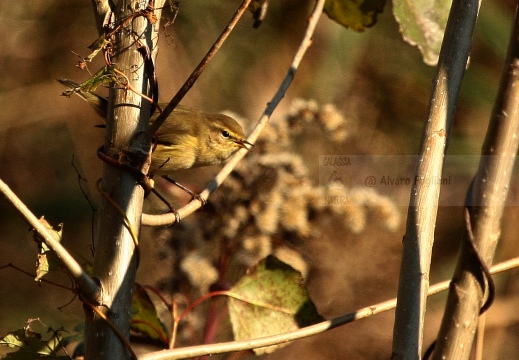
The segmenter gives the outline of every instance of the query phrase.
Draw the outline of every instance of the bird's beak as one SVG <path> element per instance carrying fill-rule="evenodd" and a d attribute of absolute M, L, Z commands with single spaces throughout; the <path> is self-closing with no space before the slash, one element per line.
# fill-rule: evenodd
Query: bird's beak
<path fill-rule="evenodd" d="M 249 148 L 254 146 L 255 145 L 251 143 L 244 139 L 238 139 L 240 140 L 235 140 L 235 143 L 241 148 L 243 148 L 248 150 L 251 149 Z"/>

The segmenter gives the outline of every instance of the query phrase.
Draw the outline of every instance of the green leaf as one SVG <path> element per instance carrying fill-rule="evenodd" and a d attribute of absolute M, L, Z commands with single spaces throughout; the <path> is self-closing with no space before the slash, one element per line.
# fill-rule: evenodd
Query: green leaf
<path fill-rule="evenodd" d="M 418 47 L 426 64 L 433 66 L 437 64 L 446 25 L 452 0 L 393 0 L 393 9 L 394 15 L 400 26 L 400 31 L 404 40 L 410 44 Z"/>
<path fill-rule="evenodd" d="M 72 94 L 79 93 L 93 93 L 99 86 L 104 85 L 109 85 L 113 81 L 119 82 L 115 73 L 116 65 L 107 65 L 98 70 L 94 75 L 79 85 L 74 86 L 67 90 L 62 93 L 62 96 L 70 97 Z"/>
<path fill-rule="evenodd" d="M 33 322 L 32 320 L 24 329 L 19 329 L 8 334 L 4 337 L 0 339 L 0 345 L 18 349 L 19 350 L 6 354 L 3 359 L 13 360 L 44 359 L 70 359 L 66 356 L 60 356 L 56 354 L 62 349 L 63 338 L 61 334 L 64 330 L 59 330 L 55 331 L 50 328 L 47 328 L 47 333 L 53 333 L 46 341 L 43 336 L 40 334 L 31 330 L 30 327 Z"/>
<path fill-rule="evenodd" d="M 301 274 L 290 266 L 270 255 L 247 273 L 230 291 L 235 297 L 231 295 L 228 300 L 228 306 L 235 340 L 245 340 L 284 333 L 290 331 L 322 321 L 323 319 L 318 313 L 306 290 L 302 285 L 303 281 Z M 271 352 L 277 349 L 279 345 L 255 349 L 257 355 Z"/>
<path fill-rule="evenodd" d="M 331 19 L 346 27 L 350 27 L 357 31 L 363 31 L 368 27 L 373 26 L 376 22 L 377 14 L 383 11 L 385 0 L 327 0 L 324 6 L 324 10 Z"/>
<path fill-rule="evenodd" d="M 152 339 L 162 341 L 167 344 L 167 332 L 164 325 L 159 318 L 155 307 L 144 287 L 136 283 L 134 287 L 134 292 L 132 304 L 132 318 L 131 329 Z"/>

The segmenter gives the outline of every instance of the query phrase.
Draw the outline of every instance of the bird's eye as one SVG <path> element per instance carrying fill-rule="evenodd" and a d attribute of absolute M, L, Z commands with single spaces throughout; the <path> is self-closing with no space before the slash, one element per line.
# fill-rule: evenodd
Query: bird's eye
<path fill-rule="evenodd" d="M 223 130 L 221 133 L 222 137 L 227 138 L 229 138 L 230 134 L 227 130 Z"/>

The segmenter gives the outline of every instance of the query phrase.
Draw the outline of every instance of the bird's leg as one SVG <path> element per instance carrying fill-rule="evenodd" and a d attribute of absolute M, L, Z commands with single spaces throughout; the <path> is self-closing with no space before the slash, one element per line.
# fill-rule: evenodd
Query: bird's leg
<path fill-rule="evenodd" d="M 175 219 L 178 224 L 181 220 L 181 217 L 178 211 L 168 202 L 166 198 L 161 195 L 156 189 L 152 187 L 151 190 L 163 203 L 167 205 L 171 212 L 175 215 Z"/>
<path fill-rule="evenodd" d="M 165 175 L 161 176 L 163 178 L 169 182 L 177 186 L 181 189 L 188 193 L 192 198 L 198 200 L 201 204 L 202 207 L 206 205 L 207 201 L 202 197 L 198 194 L 195 193 L 186 187 Z"/>

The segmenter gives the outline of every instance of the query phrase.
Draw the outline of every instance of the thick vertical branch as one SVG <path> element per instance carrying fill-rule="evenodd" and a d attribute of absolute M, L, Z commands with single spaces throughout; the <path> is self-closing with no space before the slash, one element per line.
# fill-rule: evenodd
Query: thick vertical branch
<path fill-rule="evenodd" d="M 403 254 L 399 281 L 398 298 L 393 340 L 393 359 L 420 359 L 423 337 L 423 325 L 426 306 L 426 296 L 429 284 L 429 274 L 440 187 L 438 180 L 442 177 L 443 163 L 448 137 L 455 113 L 455 109 L 472 42 L 472 35 L 478 12 L 478 0 L 454 0 L 451 8 L 442 46 L 431 97 L 428 116 L 415 173 L 416 181 L 411 192 L 406 231 L 403 242 Z"/>
<path fill-rule="evenodd" d="M 102 294 L 95 305 L 124 336 L 129 337 L 129 329 L 131 317 L 131 306 L 135 276 L 138 264 L 138 250 L 136 243 L 140 227 L 143 197 L 143 190 L 132 175 L 123 169 L 104 163 L 103 176 L 100 185 L 100 190 L 103 194 L 99 212 L 94 261 L 93 276 L 98 279 L 102 290 Z M 118 85 L 110 89 L 110 109 L 107 122 L 104 151 L 107 155 L 116 158 L 123 154 L 148 154 L 151 145 L 138 136 L 147 129 L 150 113 L 150 104 L 133 91 L 123 89 Z M 132 88 L 144 94 L 148 93 L 148 75 L 142 54 L 137 50 L 139 45 L 156 49 L 158 23 L 152 26 L 145 17 L 140 16 L 125 23 L 112 40 L 115 45 L 115 58 L 113 62 L 117 64 L 117 68 L 126 75 Z M 87 359 L 128 359 L 130 354 L 116 334 L 105 321 L 87 308 L 86 313 L 86 331 L 85 335 Z M 141 1 L 125 0 L 120 2 L 114 14 L 117 22 L 126 19 L 135 12 L 143 9 Z M 145 163 L 146 156 L 142 156 L 141 163 Z M 160 19 L 160 13 L 156 14 Z"/>
<path fill-rule="evenodd" d="M 479 169 L 474 181 L 470 197 L 474 243 L 483 261 L 490 268 L 500 234 L 500 226 L 519 141 L 519 17 L 516 9 L 515 21 L 498 93 L 483 148 Z M 439 334 L 434 359 L 469 359 L 477 323 L 477 319 L 483 300 L 484 294 L 478 274 L 474 269 L 474 258 L 471 254 L 468 241 L 463 241 L 456 270 L 452 280 L 445 312 Z"/>

